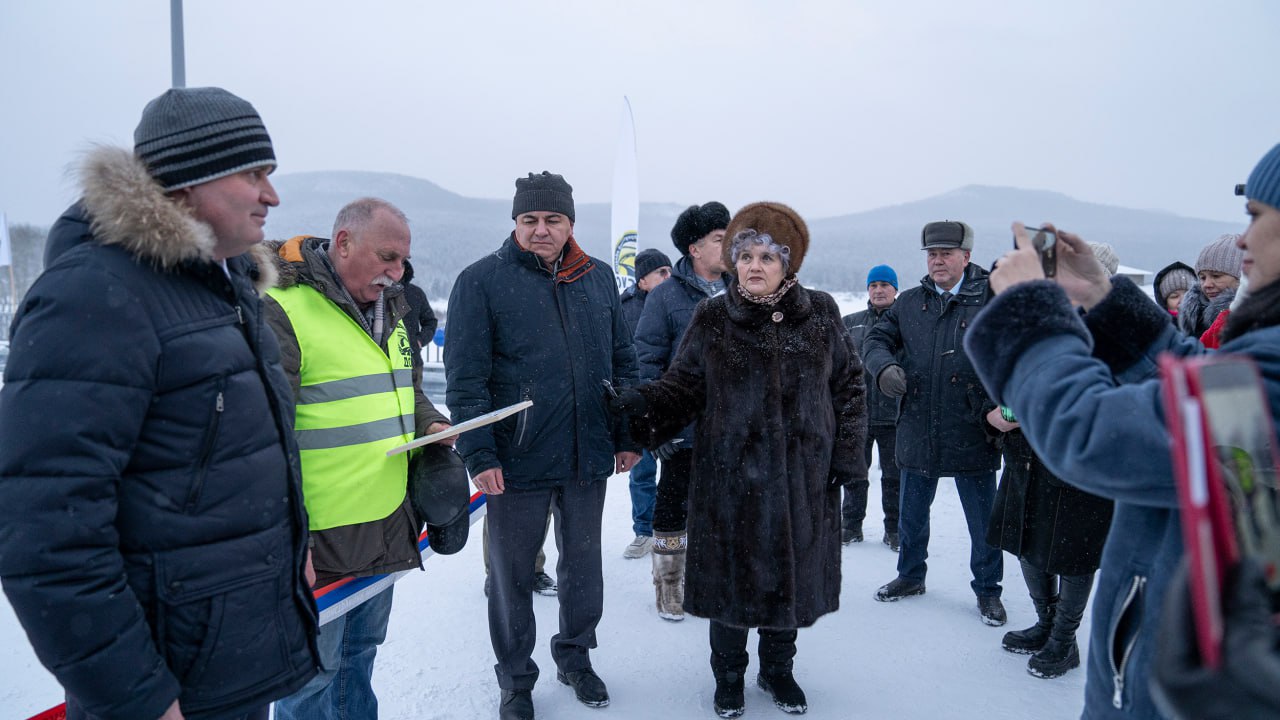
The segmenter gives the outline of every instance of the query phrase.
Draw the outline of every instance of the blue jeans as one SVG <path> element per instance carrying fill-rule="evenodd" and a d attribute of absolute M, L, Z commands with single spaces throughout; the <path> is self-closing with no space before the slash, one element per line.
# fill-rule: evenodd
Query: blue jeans
<path fill-rule="evenodd" d="M 392 602 L 394 585 L 344 615 L 320 627 L 317 640 L 324 669 L 297 693 L 276 702 L 275 720 L 375 720 L 378 716 L 378 703 L 371 686 L 371 677 L 377 648 L 385 639 Z"/>
<path fill-rule="evenodd" d="M 657 492 L 657 461 L 648 450 L 642 450 L 641 458 L 633 467 L 630 472 L 629 486 L 632 506 L 633 524 L 633 531 L 635 535 L 653 536 L 653 521 Z"/>
<path fill-rule="evenodd" d="M 1000 596 L 1003 568 L 1001 551 L 987 543 L 986 538 L 994 503 L 997 482 L 995 472 L 954 476 L 970 537 L 970 566 L 973 577 L 971 586 L 977 597 Z M 927 570 L 928 545 L 930 534 L 930 508 L 935 496 L 939 478 L 927 476 L 901 469 L 899 530 L 900 548 L 898 571 L 899 577 L 924 582 Z"/>

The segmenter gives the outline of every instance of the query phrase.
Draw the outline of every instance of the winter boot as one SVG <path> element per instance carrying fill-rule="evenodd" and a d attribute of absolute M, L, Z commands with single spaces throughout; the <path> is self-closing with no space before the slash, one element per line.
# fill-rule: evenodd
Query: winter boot
<path fill-rule="evenodd" d="M 740 717 L 745 709 L 744 679 L 741 672 L 731 671 L 726 671 L 715 675 L 716 687 L 714 697 L 714 710 L 719 717 L 726 718 Z"/>
<path fill-rule="evenodd" d="M 653 565 L 653 579 L 655 590 L 657 611 L 661 618 L 671 621 L 680 621 L 684 619 L 683 603 L 684 595 L 684 580 L 687 537 L 684 532 L 670 533 L 655 531 L 652 549 Z"/>
<path fill-rule="evenodd" d="M 741 716 L 745 709 L 744 686 L 744 676 L 749 660 L 746 650 L 747 629 L 725 625 L 712 619 L 709 624 L 709 635 L 711 650 L 710 662 L 716 684 L 714 699 L 714 710 L 719 717 L 730 718 Z"/>
<path fill-rule="evenodd" d="M 1093 581 L 1093 573 L 1085 575 L 1060 576 L 1059 600 L 1049 638 L 1043 647 L 1028 660 L 1028 674 L 1045 679 L 1057 678 L 1080 665 L 1079 651 L 1075 636 L 1081 622 Z"/>
<path fill-rule="evenodd" d="M 1032 626 L 1023 630 L 1011 631 L 1005 634 L 1002 641 L 1003 648 L 1007 651 L 1019 654 L 1033 654 L 1043 648 L 1049 637 L 1056 611 L 1057 597 L 1043 599 L 1032 598 L 1038 618 L 1036 623 Z"/>
<path fill-rule="evenodd" d="M 770 694 L 778 708 L 789 714 L 804 714 L 807 710 L 807 700 L 803 691 L 796 682 L 793 675 L 793 660 L 796 650 L 796 630 L 777 630 L 761 628 L 759 652 L 761 670 L 757 678 L 758 686 Z"/>

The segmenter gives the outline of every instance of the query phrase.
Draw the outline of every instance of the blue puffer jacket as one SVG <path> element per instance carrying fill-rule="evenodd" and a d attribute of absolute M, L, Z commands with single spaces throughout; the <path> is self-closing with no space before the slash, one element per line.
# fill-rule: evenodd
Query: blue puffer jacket
<path fill-rule="evenodd" d="M 292 422 L 292 399 L 273 334 L 263 325 L 259 295 L 275 278 L 265 256 L 230 258 L 226 272 L 210 259 L 212 232 L 166 197 L 128 150 L 99 149 L 86 160 L 84 214 L 72 211 L 59 233 L 63 250 L 34 284 L 15 316 L 0 408 L 0 579 L 37 655 L 78 706 L 97 718 L 158 718 L 176 697 L 186 718 L 236 716 L 290 693 L 306 682 L 317 670 L 315 605 L 303 574 L 307 537 Z M 91 217 L 101 220 L 86 234 Z"/>
<path fill-rule="evenodd" d="M 534 403 L 530 409 L 497 423 L 458 436 L 457 447 L 472 475 L 500 465 L 505 482 L 518 489 L 542 487 L 568 481 L 597 481 L 614 474 L 614 453 L 637 448 L 607 411 L 604 379 L 620 388 L 636 384 L 635 350 L 621 311 L 614 276 L 606 263 L 584 256 L 573 241 L 566 249 L 565 270 L 555 274 L 544 268 L 538 256 L 520 249 L 511 235 L 496 251 L 461 271 L 449 300 L 448 334 L 444 352 L 447 386 L 446 401 L 455 424 L 527 399 Z"/>
<path fill-rule="evenodd" d="M 695 282 L 691 258 L 683 255 L 677 262 L 670 277 L 650 292 L 635 332 L 635 342 L 640 378 L 644 383 L 659 379 L 673 361 L 695 310 L 699 303 L 708 297 Z M 694 435 L 692 424 L 679 435 L 687 447 L 692 444 Z M 722 278 L 727 288 L 732 277 L 727 272 Z"/>
<path fill-rule="evenodd" d="M 1130 281 L 1118 276 L 1109 295 L 1081 321 L 1058 286 L 1044 281 L 1016 286 L 996 298 L 973 324 L 964 344 L 986 387 L 997 400 L 1012 408 L 1035 452 L 1054 473 L 1086 491 L 1115 501 L 1115 513 L 1104 551 L 1094 599 L 1087 674 L 1085 718 L 1160 718 L 1147 687 L 1163 595 L 1183 548 L 1168 436 L 1165 426 L 1155 359 L 1162 350 L 1185 356 L 1205 352 L 1201 345 L 1175 331 L 1168 315 Z M 1280 326 L 1250 332 L 1222 346 L 1222 351 L 1252 355 L 1262 370 L 1273 415 L 1280 415 Z"/>

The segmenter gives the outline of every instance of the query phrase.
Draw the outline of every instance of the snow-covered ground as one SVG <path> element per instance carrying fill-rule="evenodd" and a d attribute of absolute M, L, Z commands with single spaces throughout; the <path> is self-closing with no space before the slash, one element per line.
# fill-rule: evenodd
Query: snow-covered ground
<path fill-rule="evenodd" d="M 1015 559 L 1005 555 L 1005 600 L 1010 625 L 996 629 L 980 623 L 968 581 L 968 539 L 953 482 L 943 480 L 934 504 L 928 593 L 890 605 L 873 601 L 874 589 L 894 577 L 896 556 L 881 544 L 878 482 L 873 481 L 864 543 L 844 548 L 842 609 L 799 633 L 795 673 L 811 702 L 808 716 L 816 720 L 978 718 L 984 720 L 1077 719 L 1082 706 L 1084 672 L 1078 669 L 1057 680 L 1040 680 L 1025 673 L 1026 656 L 1013 655 L 999 648 L 1003 632 L 1035 621 Z M 613 703 L 606 709 L 590 709 L 576 702 L 570 689 L 557 683 L 547 644 L 558 623 L 555 598 L 535 597 L 539 636 L 535 659 L 544 673 L 533 694 L 540 718 L 571 720 L 714 719 L 706 621 L 690 617 L 678 624 L 661 620 L 655 611 L 649 559 L 625 560 L 620 553 L 632 537 L 627 477 L 615 476 L 610 481 L 604 521 L 605 614 L 598 630 L 599 648 L 593 652 L 593 664 L 609 687 Z M 458 555 L 430 558 L 423 573 L 412 573 L 398 584 L 388 638 L 377 659 L 374 680 L 385 720 L 463 720 L 495 718 L 498 697 L 487 627 L 478 524 L 470 542 Z M 25 718 L 60 701 L 61 689 L 37 662 L 6 601 L 0 609 L 0 645 L 9 649 L 0 666 L 0 718 Z M 746 718 L 783 718 L 763 691 L 748 683 Z M 750 642 L 752 682 L 756 670 L 754 633 Z M 554 567 L 556 551 L 548 540 L 548 567 Z M 1080 636 L 1085 642 L 1089 624 L 1087 617 Z"/>

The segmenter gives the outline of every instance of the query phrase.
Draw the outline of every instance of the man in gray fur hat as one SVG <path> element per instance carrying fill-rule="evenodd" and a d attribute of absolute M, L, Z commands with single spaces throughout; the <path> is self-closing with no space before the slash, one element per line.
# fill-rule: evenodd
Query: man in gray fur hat
<path fill-rule="evenodd" d="M 940 476 L 954 477 L 969 531 L 971 544 L 970 565 L 980 618 L 988 625 L 1004 625 L 1007 615 L 1000 599 L 1003 570 L 1001 551 L 985 541 L 997 485 L 995 473 L 1002 461 L 995 440 L 1006 428 L 991 424 L 999 419 L 997 408 L 984 391 L 961 343 L 966 328 L 991 298 L 987 271 L 969 261 L 974 240 L 972 229 L 964 222 L 942 221 L 926 224 L 921 235 L 921 247 L 927 254 L 928 273 L 918 287 L 904 291 L 883 318 L 867 335 L 863 345 L 865 368 L 885 395 L 903 398 L 895 451 L 901 471 L 898 576 L 875 593 L 877 601 L 890 602 L 924 594 L 930 510 Z"/>
<path fill-rule="evenodd" d="M 307 517 L 303 506 L 290 386 L 280 366 L 277 340 L 264 324 L 260 294 L 275 282 L 273 264 L 260 245 L 267 212 L 280 202 L 268 177 L 276 163 L 270 136 L 253 105 L 219 88 L 171 89 L 145 106 L 132 150 L 102 146 L 89 152 L 79 174 L 84 194 L 50 231 L 47 266 L 16 311 L 0 410 L 0 580 L 38 656 L 66 691 L 68 719 L 267 719 L 269 703 L 303 686 L 317 671 L 316 612 L 306 573 Z M 92 349 L 93 360 L 68 350 L 69 344 Z"/>

